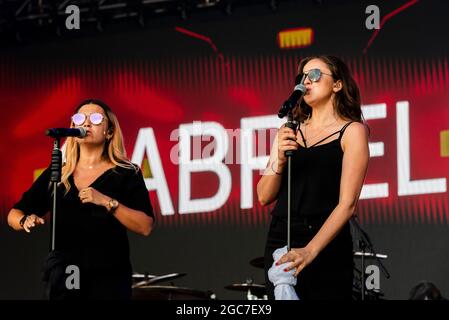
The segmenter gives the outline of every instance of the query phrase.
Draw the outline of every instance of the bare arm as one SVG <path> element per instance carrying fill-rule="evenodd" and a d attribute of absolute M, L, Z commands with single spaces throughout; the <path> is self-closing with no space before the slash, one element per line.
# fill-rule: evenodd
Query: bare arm
<path fill-rule="evenodd" d="M 281 127 L 273 142 L 273 145 L 270 153 L 270 157 L 265 171 L 262 177 L 257 184 L 257 191 L 259 203 L 264 206 L 270 204 L 276 200 L 281 184 L 282 178 L 282 174 L 287 162 L 285 155 L 285 151 L 290 150 L 295 150 L 299 147 L 296 141 L 296 137 L 292 129 L 284 127 Z"/>
<path fill-rule="evenodd" d="M 284 256 L 278 261 L 280 264 L 290 261 L 292 262 L 287 269 L 297 268 L 295 276 L 316 257 L 335 237 L 352 216 L 355 210 L 358 201 L 368 165 L 369 155 L 367 130 L 365 126 L 359 123 L 353 123 L 346 129 L 345 134 L 342 139 L 342 147 L 344 152 L 341 177 L 339 202 L 328 218 L 318 232 L 305 248 L 295 248 Z"/>
<path fill-rule="evenodd" d="M 153 228 L 153 218 L 148 216 L 142 211 L 132 209 L 123 205 L 120 202 L 113 215 L 129 230 L 145 236 L 148 236 L 151 232 Z M 90 202 L 105 207 L 109 210 L 109 201 L 112 199 L 93 188 L 89 187 L 81 190 L 80 191 L 79 195 L 81 202 L 86 203 Z"/>
<path fill-rule="evenodd" d="M 128 229 L 141 235 L 148 236 L 151 232 L 153 228 L 153 218 L 148 216 L 144 212 L 132 209 L 125 206 L 120 203 L 114 213 L 114 216 Z"/>
<path fill-rule="evenodd" d="M 7 219 L 8 225 L 15 230 L 18 231 L 24 230 L 29 233 L 33 227 L 38 226 L 36 225 L 44 224 L 45 222 L 43 218 L 41 218 L 34 214 L 27 216 L 26 220 L 24 220 L 23 227 L 20 224 L 21 219 L 25 216 L 24 212 L 18 209 L 17 209 L 12 208 L 8 214 Z"/>

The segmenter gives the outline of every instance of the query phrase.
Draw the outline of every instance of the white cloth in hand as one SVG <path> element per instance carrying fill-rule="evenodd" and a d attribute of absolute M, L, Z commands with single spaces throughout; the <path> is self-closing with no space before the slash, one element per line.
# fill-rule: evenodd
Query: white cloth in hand
<path fill-rule="evenodd" d="M 297 278 L 295 276 L 294 278 L 295 268 L 285 273 L 284 269 L 292 262 L 288 262 L 280 265 L 276 265 L 276 261 L 280 259 L 283 255 L 287 253 L 287 245 L 274 251 L 273 256 L 274 261 L 273 264 L 269 270 L 268 273 L 269 280 L 273 283 L 274 287 L 274 294 L 276 300 L 299 300 L 299 299 L 294 288 L 297 282 Z"/>

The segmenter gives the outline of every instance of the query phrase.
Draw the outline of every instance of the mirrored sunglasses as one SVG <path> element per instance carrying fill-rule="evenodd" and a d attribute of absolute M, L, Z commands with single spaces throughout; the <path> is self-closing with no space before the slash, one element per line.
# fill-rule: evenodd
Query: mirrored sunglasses
<path fill-rule="evenodd" d="M 77 113 L 73 115 L 72 118 L 73 123 L 77 126 L 79 126 L 83 125 L 87 118 L 87 115 L 86 115 L 82 113 Z M 101 113 L 93 113 L 89 115 L 89 118 L 90 122 L 94 125 L 98 125 L 103 121 L 104 117 Z"/>
<path fill-rule="evenodd" d="M 321 75 L 325 75 L 334 76 L 331 74 L 325 73 L 321 71 L 322 70 L 315 68 L 317 69 L 312 69 L 305 73 L 304 74 L 308 77 L 310 81 L 315 82 L 319 81 L 321 77 Z"/>

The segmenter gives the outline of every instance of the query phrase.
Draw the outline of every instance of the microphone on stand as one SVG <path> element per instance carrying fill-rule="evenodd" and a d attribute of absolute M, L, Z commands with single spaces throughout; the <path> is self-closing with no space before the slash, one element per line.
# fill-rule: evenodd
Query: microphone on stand
<path fill-rule="evenodd" d="M 82 138 L 86 136 L 87 132 L 85 128 L 79 127 L 81 128 L 55 128 L 47 129 L 45 134 L 48 136 L 55 138 L 70 137 L 78 137 Z"/>
<path fill-rule="evenodd" d="M 304 84 L 304 82 L 306 75 L 302 75 L 302 79 L 300 74 L 299 73 L 296 77 L 295 82 L 295 86 L 293 92 L 289 98 L 284 102 L 280 109 L 278 113 L 279 118 L 284 118 L 297 104 L 299 100 L 306 92 L 306 88 Z"/>
<path fill-rule="evenodd" d="M 292 110 L 307 91 L 304 82 L 306 75 L 305 75 L 297 74 L 295 81 L 295 86 L 292 94 L 284 103 L 281 107 L 278 113 L 279 118 L 284 118 L 287 114 L 288 120 L 285 125 L 287 127 L 292 129 L 295 134 L 299 123 L 295 120 L 293 118 Z M 287 203 L 287 251 L 290 251 L 291 247 L 291 204 L 292 198 L 291 163 L 292 157 L 294 153 L 291 149 L 284 152 L 287 159 Z"/>
<path fill-rule="evenodd" d="M 288 114 L 288 120 L 285 125 L 287 127 L 292 129 L 296 135 L 297 126 L 299 125 L 297 121 L 293 119 L 292 111 L 293 109 L 306 92 L 307 90 L 304 83 L 306 76 L 304 73 L 301 77 L 301 74 L 297 74 L 295 81 L 295 86 L 293 92 L 289 98 L 284 102 L 280 109 L 278 114 L 279 118 L 283 118 Z M 287 150 L 284 154 L 288 157 L 292 156 L 294 152 L 291 150 Z"/>

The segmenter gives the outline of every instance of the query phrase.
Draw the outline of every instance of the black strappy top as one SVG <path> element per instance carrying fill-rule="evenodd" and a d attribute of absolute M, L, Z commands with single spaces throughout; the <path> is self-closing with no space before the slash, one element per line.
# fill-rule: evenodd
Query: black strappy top
<path fill-rule="evenodd" d="M 343 151 L 341 147 L 341 139 L 345 130 L 352 122 L 348 122 L 340 130 L 330 135 L 309 147 L 308 148 L 301 129 L 300 133 L 304 142 L 304 147 L 300 145 L 298 149 L 292 157 L 292 219 L 313 218 L 326 219 L 337 205 L 339 200 L 340 186 L 342 167 Z M 280 189 L 278 195 L 278 200 L 273 210 L 272 215 L 278 217 L 287 217 L 287 170 L 284 170 Z M 319 145 L 322 142 L 339 133 L 338 138 L 324 144 Z"/>

